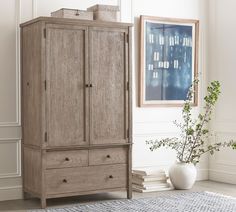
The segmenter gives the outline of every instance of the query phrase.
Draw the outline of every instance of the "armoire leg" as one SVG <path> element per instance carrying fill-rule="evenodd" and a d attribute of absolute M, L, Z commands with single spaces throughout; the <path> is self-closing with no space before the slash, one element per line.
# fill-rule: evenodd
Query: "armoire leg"
<path fill-rule="evenodd" d="M 128 199 L 132 199 L 132 188 L 129 187 L 127 190 L 127 197 Z"/>
<path fill-rule="evenodd" d="M 46 198 L 43 198 L 42 196 L 41 201 L 41 207 L 42 209 L 46 208 Z"/>

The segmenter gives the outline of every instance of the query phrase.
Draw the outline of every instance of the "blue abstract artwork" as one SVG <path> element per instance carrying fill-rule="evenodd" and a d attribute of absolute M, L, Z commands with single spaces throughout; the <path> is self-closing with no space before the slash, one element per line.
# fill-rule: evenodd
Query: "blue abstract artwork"
<path fill-rule="evenodd" d="M 144 24 L 145 31 L 144 32 L 144 65 L 144 73 L 145 71 L 144 84 L 145 87 L 144 92 L 145 101 L 183 101 L 186 99 L 188 90 L 192 83 L 194 78 L 194 54 L 195 42 L 194 25 L 189 24 L 161 23 L 149 21 L 145 21 Z"/>

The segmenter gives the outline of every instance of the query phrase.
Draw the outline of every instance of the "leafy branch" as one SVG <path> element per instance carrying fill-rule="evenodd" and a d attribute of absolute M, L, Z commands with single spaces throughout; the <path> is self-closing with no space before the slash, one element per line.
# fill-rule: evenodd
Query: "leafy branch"
<path fill-rule="evenodd" d="M 199 113 L 197 119 L 193 119 L 191 113 L 194 94 L 194 87 L 198 85 L 199 80 L 194 80 L 193 84 L 190 87 L 185 101 L 183 106 L 182 113 L 183 123 L 179 123 L 175 120 L 174 123 L 181 131 L 180 138 L 167 138 L 153 141 L 151 140 L 146 142 L 150 147 L 151 151 L 155 150 L 161 147 L 168 147 L 175 150 L 177 153 L 177 157 L 180 162 L 191 163 L 197 164 L 199 162 L 201 155 L 202 155 L 208 152 L 213 155 L 215 151 L 219 151 L 221 147 L 231 147 L 236 150 L 236 141 L 232 140 L 228 142 L 220 142 L 210 145 L 206 146 L 206 142 L 209 137 L 209 130 L 206 128 L 211 119 L 212 112 L 220 94 L 220 85 L 219 81 L 215 81 L 211 82 L 207 89 L 207 94 L 204 98 L 205 105 L 203 113 Z"/>

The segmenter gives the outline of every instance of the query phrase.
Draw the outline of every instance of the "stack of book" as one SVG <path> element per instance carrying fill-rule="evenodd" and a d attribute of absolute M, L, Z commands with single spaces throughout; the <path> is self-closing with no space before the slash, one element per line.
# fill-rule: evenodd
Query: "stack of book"
<path fill-rule="evenodd" d="M 170 184 L 167 180 L 168 180 L 168 177 L 166 175 L 164 170 L 156 170 L 150 169 L 147 169 L 143 170 L 133 170 L 132 177 L 132 186 L 134 191 L 141 192 L 151 192 L 158 191 L 171 190 L 172 188 Z"/>

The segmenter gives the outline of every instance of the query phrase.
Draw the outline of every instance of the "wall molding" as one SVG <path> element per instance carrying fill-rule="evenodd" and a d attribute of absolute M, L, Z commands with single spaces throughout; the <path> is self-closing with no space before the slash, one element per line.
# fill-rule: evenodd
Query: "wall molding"
<path fill-rule="evenodd" d="M 32 0 L 32 19 L 37 17 L 37 4 L 38 4 L 37 0 Z"/>
<path fill-rule="evenodd" d="M 22 186 L 9 186 L 5 187 L 0 187 L 0 201 L 10 200 L 21 199 L 23 198 L 22 190 Z"/>
<path fill-rule="evenodd" d="M 131 23 L 133 22 L 132 13 L 132 0 L 117 0 L 117 4 L 119 5 L 120 9 L 120 20 L 123 22 L 127 22 Z"/>
<path fill-rule="evenodd" d="M 134 137 L 179 137 L 179 133 L 175 132 L 171 132 L 159 133 L 135 133 L 134 131 L 133 136 Z"/>
<path fill-rule="evenodd" d="M 208 169 L 198 168 L 197 169 L 197 179 L 195 180 L 200 181 L 205 180 L 209 180 L 209 170 Z"/>
<path fill-rule="evenodd" d="M 16 65 L 15 69 L 16 79 L 16 118 L 15 116 L 16 121 L 14 122 L 0 122 L 0 127 L 17 127 L 21 126 L 21 117 L 20 110 L 21 112 L 20 103 L 20 29 L 19 31 L 20 18 L 21 12 L 20 14 L 21 6 L 21 0 L 15 0 L 15 22 L 16 38 L 15 36 L 16 42 L 16 47 L 15 45 L 16 51 Z"/>
<path fill-rule="evenodd" d="M 16 163 L 17 169 L 16 167 L 16 172 L 10 173 L 8 173 L 0 174 L 0 179 L 9 178 L 13 178 L 22 176 L 21 175 L 21 140 L 18 138 L 0 138 L 0 145 L 4 143 L 4 144 L 15 143 L 16 143 L 16 149 L 17 147 L 16 152 L 17 155 L 16 160 L 17 160 Z"/>
<path fill-rule="evenodd" d="M 233 163 L 225 160 L 221 160 L 217 159 L 216 162 L 216 164 L 225 166 L 229 166 L 232 167 L 230 166 L 236 167 L 236 163 L 235 162 Z"/>
<path fill-rule="evenodd" d="M 22 189 L 22 186 L 8 186 L 4 187 L 0 187 L 0 190 L 4 190 L 17 189 L 19 188 Z"/>
<path fill-rule="evenodd" d="M 209 169 L 209 179 L 212 180 L 221 182 L 225 183 L 236 184 L 236 173 L 234 172 L 229 172 L 213 169 Z"/>
<path fill-rule="evenodd" d="M 230 124 L 234 124 L 235 126 L 236 123 L 234 119 L 226 118 L 228 119 L 225 118 L 223 119 L 217 116 L 217 114 L 215 114 L 215 124 L 226 124 L 226 125 Z"/>
<path fill-rule="evenodd" d="M 236 172 L 220 171 L 215 169 L 209 169 L 209 172 L 214 172 L 226 175 L 235 176 L 235 181 L 236 179 Z"/>
<path fill-rule="evenodd" d="M 135 124 L 155 124 L 153 125 L 158 124 L 173 124 L 174 127 L 174 125 L 173 120 L 169 121 L 165 121 L 164 120 L 160 121 L 134 121 Z"/>
<path fill-rule="evenodd" d="M 17 118 L 17 121 L 15 122 L 0 122 L 0 128 L 3 127 L 21 127 L 20 119 Z M 17 114 L 18 118 L 19 116 L 20 118 L 20 111 L 18 116 Z"/>
<path fill-rule="evenodd" d="M 17 126 L 21 126 L 21 81 L 20 72 L 21 62 L 20 45 L 20 25 L 19 27 L 21 16 L 21 0 L 15 0 L 16 4 L 16 13 L 17 11 L 16 18 L 16 72 L 17 78 L 16 76 L 16 81 L 17 103 Z"/>
<path fill-rule="evenodd" d="M 225 131 L 221 130 L 223 131 L 215 131 L 214 134 L 213 141 L 212 143 L 218 142 L 219 139 L 223 137 L 229 137 L 236 136 L 236 132 L 230 131 Z M 231 161 L 224 160 L 224 158 L 218 156 L 219 153 L 220 155 L 220 151 L 215 157 L 214 162 L 214 164 L 218 165 L 223 166 L 233 167 L 236 166 L 236 163 Z M 227 138 L 229 139 L 224 139 L 227 140 L 232 138 Z"/>
<path fill-rule="evenodd" d="M 226 120 L 228 119 L 222 120 L 223 119 L 219 120 L 216 119 L 215 121 L 216 123 L 214 124 L 227 124 L 225 125 L 231 124 L 235 124 L 236 126 L 236 121 L 234 120 L 229 120 L 231 119 Z"/>
<path fill-rule="evenodd" d="M 231 135 L 232 137 L 232 135 L 236 136 L 236 131 L 229 131 L 223 130 L 221 131 L 215 131 L 215 135 L 217 136 L 222 135 Z"/>
<path fill-rule="evenodd" d="M 122 0 L 117 0 L 117 4 L 120 10 L 119 15 L 119 19 L 121 22 L 122 16 L 122 9 L 121 11 L 122 4 Z"/>
<path fill-rule="evenodd" d="M 209 180 L 209 170 L 207 169 L 201 168 L 197 168 L 197 179 L 195 180 L 199 181 L 204 180 Z"/>
<path fill-rule="evenodd" d="M 210 144 L 211 143 L 217 142 L 220 137 L 227 137 L 236 136 L 236 132 L 232 131 L 225 131 L 221 130 L 223 131 L 213 131 L 212 135 L 210 137 L 209 135 L 210 142 L 211 140 Z M 230 137 L 229 139 L 231 139 Z"/>

